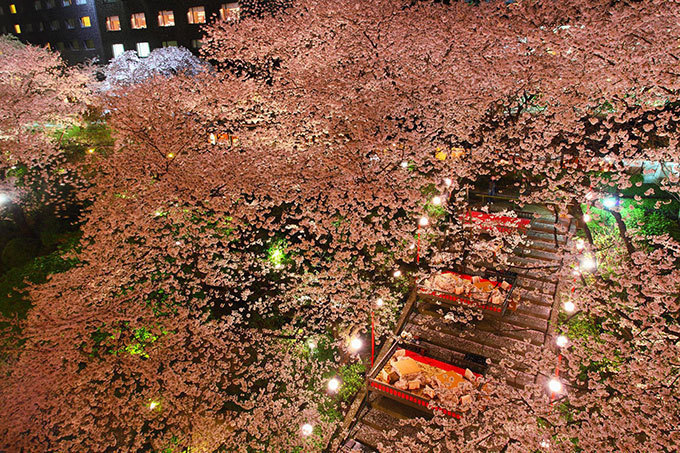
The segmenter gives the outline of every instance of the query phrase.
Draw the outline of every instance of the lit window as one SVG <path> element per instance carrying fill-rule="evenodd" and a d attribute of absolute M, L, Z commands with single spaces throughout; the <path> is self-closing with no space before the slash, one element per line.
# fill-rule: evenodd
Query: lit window
<path fill-rule="evenodd" d="M 234 21 L 239 18 L 240 10 L 238 2 L 228 3 L 222 4 L 220 10 L 219 9 L 221 20 Z"/>
<path fill-rule="evenodd" d="M 34 2 L 34 9 L 37 11 L 42 9 L 41 1 L 39 0 L 38 0 Z"/>
<path fill-rule="evenodd" d="M 124 53 L 125 51 L 124 45 L 122 44 L 113 44 L 112 47 L 113 56 L 114 58 Z"/>
<path fill-rule="evenodd" d="M 159 11 L 158 14 L 158 25 L 162 27 L 167 27 L 176 25 L 175 24 L 174 15 L 173 11 L 169 10 L 165 10 L 163 11 Z"/>
<path fill-rule="evenodd" d="M 57 42 L 56 45 L 57 49 L 60 50 L 64 50 L 65 48 L 65 46 L 63 42 Z"/>
<path fill-rule="evenodd" d="M 203 6 L 197 6 L 188 9 L 187 16 L 189 24 L 200 24 L 206 22 L 205 9 Z"/>
<path fill-rule="evenodd" d="M 91 23 L 90 18 L 89 16 L 84 16 L 80 18 L 80 22 L 81 28 L 86 28 L 91 27 Z"/>
<path fill-rule="evenodd" d="M 120 31 L 121 29 L 120 23 L 119 16 L 110 16 L 106 18 L 106 29 L 109 31 Z"/>
<path fill-rule="evenodd" d="M 145 57 L 149 56 L 150 52 L 149 42 L 140 42 L 136 44 L 137 53 L 139 57 Z"/>
<path fill-rule="evenodd" d="M 202 45 L 202 41 L 198 39 L 193 39 L 191 42 L 192 47 L 195 48 L 200 48 Z"/>
<path fill-rule="evenodd" d="M 55 0 L 46 0 L 45 4 L 47 9 L 50 9 L 55 7 Z"/>
<path fill-rule="evenodd" d="M 71 0 L 62 0 L 62 3 L 63 7 L 66 7 L 71 5 L 72 4 Z"/>
<path fill-rule="evenodd" d="M 131 17 L 131 27 L 134 29 L 139 29 L 146 28 L 146 23 L 145 14 L 143 13 L 134 13 Z"/>
<path fill-rule="evenodd" d="M 10 3 L 9 8 L 11 14 L 16 14 L 17 12 L 15 4 L 11 4 Z"/>
<path fill-rule="evenodd" d="M 66 27 L 68 29 L 74 29 L 76 25 L 76 21 L 74 18 L 70 18 L 65 21 Z"/>
<path fill-rule="evenodd" d="M 77 0 L 75 1 L 76 5 L 82 5 L 87 4 L 87 0 Z"/>
<path fill-rule="evenodd" d="M 88 39 L 84 41 L 84 48 L 90 50 L 95 48 L 93 39 Z"/>
<path fill-rule="evenodd" d="M 20 34 L 21 34 L 21 28 L 19 24 L 15 24 L 14 27 L 15 33 Z"/>
<path fill-rule="evenodd" d="M 70 40 L 69 46 L 71 50 L 80 50 L 81 46 L 80 45 L 80 41 L 76 40 L 72 40 L 71 42 Z"/>
<path fill-rule="evenodd" d="M 163 47 L 176 47 L 178 46 L 178 42 L 176 41 L 163 41 L 162 44 Z"/>
<path fill-rule="evenodd" d="M 59 30 L 60 28 L 60 24 L 58 20 L 52 20 L 50 23 L 50 29 L 53 31 Z"/>

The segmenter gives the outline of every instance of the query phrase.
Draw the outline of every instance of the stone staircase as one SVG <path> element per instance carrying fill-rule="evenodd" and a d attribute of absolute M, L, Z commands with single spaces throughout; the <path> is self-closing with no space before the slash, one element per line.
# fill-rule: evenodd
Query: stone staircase
<path fill-rule="evenodd" d="M 516 311 L 509 311 L 502 317 L 491 314 L 474 323 L 474 328 L 451 322 L 444 318 L 446 308 L 433 301 L 415 297 L 412 303 L 407 303 L 396 333 L 409 332 L 427 351 L 427 355 L 440 360 L 453 363 L 459 362 L 461 357 L 478 356 L 490 359 L 488 371 L 502 372 L 510 384 L 517 387 L 539 384 L 537 376 L 520 364 L 513 364 L 514 368 L 501 370 L 499 363 L 503 355 L 502 348 L 542 348 L 549 339 L 557 305 L 556 298 L 559 282 L 555 276 L 561 265 L 558 248 L 564 245 L 569 232 L 576 228 L 569 218 L 559 218 L 556 224 L 554 215 L 539 207 L 535 211 L 541 216 L 533 219 L 525 235 L 532 242 L 515 250 L 512 260 L 517 277 L 515 290 L 521 290 L 521 301 Z M 349 434 L 338 451 L 345 452 L 368 452 L 377 451 L 380 445 L 393 445 L 396 440 L 406 436 L 416 436 L 419 430 L 417 426 L 402 421 L 421 417 L 429 420 L 432 415 L 376 393 L 363 393 L 361 403 L 353 413 L 348 413 Z M 494 206 L 498 211 L 505 206 Z M 389 344 L 383 348 L 383 354 Z"/>

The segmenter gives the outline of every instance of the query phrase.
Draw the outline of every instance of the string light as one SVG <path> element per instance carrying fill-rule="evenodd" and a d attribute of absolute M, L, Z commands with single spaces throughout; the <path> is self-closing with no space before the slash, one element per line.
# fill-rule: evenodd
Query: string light
<path fill-rule="evenodd" d="M 566 312 L 570 313 L 574 311 L 575 309 L 575 305 L 573 302 L 569 301 L 568 301 L 564 303 L 563 307 Z"/>
<path fill-rule="evenodd" d="M 154 410 L 157 406 L 158 408 L 159 403 L 156 401 L 151 401 L 148 406 L 149 406 L 149 410 Z"/>
<path fill-rule="evenodd" d="M 313 351 L 316 347 L 317 345 L 315 341 L 314 340 L 310 340 L 309 339 L 308 344 L 309 349 Z"/>
<path fill-rule="evenodd" d="M 401 167 L 405 169 L 408 167 L 408 162 L 406 161 L 402 161 L 401 163 Z"/>
<path fill-rule="evenodd" d="M 548 441 L 544 440 L 542 442 L 541 440 L 540 447 L 543 448 L 548 448 L 550 447 L 550 443 Z"/>
<path fill-rule="evenodd" d="M 338 389 L 340 385 L 340 381 L 336 378 L 333 378 L 329 380 L 327 385 L 330 392 L 336 392 Z"/>
<path fill-rule="evenodd" d="M 444 178 L 444 182 L 447 187 L 449 187 L 452 185 L 452 181 L 451 178 Z"/>
<path fill-rule="evenodd" d="M 423 217 L 420 218 L 419 223 L 420 226 L 423 227 L 427 226 L 429 223 L 429 222 L 428 218 L 423 216 Z"/>
<path fill-rule="evenodd" d="M 86 151 L 90 154 L 93 154 L 95 152 L 95 148 L 90 148 Z"/>
<path fill-rule="evenodd" d="M 568 339 L 567 337 L 563 335 L 558 335 L 555 341 L 556 341 L 557 346 L 562 348 L 568 345 Z"/>
<path fill-rule="evenodd" d="M 561 382 L 557 379 L 555 378 L 551 378 L 548 384 L 549 390 L 553 393 L 557 393 L 561 392 L 563 387 Z"/>
<path fill-rule="evenodd" d="M 393 274 L 394 277 L 397 278 L 401 277 L 402 273 L 400 270 L 396 270 Z"/>
<path fill-rule="evenodd" d="M 173 159 L 175 157 L 174 153 L 169 153 L 165 156 L 169 159 Z"/>
<path fill-rule="evenodd" d="M 301 430 L 301 434 L 304 436 L 308 436 L 312 434 L 314 429 L 313 425 L 309 424 L 310 423 L 306 423 L 302 425 Z"/>
<path fill-rule="evenodd" d="M 384 302 L 382 298 L 378 298 L 376 301 L 376 306 L 378 307 L 382 307 L 384 304 Z"/>
<path fill-rule="evenodd" d="M 433 197 L 432 202 L 433 205 L 437 206 L 441 205 L 442 199 L 441 201 L 441 197 L 438 196 L 434 196 L 436 197 Z"/>
<path fill-rule="evenodd" d="M 363 344 L 362 340 L 357 337 L 355 337 L 351 339 L 350 344 L 350 350 L 353 352 L 357 352 L 362 348 Z"/>
<path fill-rule="evenodd" d="M 583 215 L 583 220 L 586 224 L 587 223 L 591 221 L 591 216 L 587 213 Z"/>

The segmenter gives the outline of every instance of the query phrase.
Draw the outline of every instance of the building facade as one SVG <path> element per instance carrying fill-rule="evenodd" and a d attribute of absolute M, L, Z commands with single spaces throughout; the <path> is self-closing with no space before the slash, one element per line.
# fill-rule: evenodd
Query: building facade
<path fill-rule="evenodd" d="M 14 34 L 23 41 L 60 51 L 68 63 L 79 63 L 96 58 L 103 63 L 127 50 L 136 50 L 140 57 L 145 57 L 155 48 L 171 46 L 182 46 L 196 52 L 200 46 L 201 26 L 215 19 L 236 20 L 239 14 L 238 2 L 229 2 L 208 0 L 54 0 L 0 0 L 0 34 Z"/>

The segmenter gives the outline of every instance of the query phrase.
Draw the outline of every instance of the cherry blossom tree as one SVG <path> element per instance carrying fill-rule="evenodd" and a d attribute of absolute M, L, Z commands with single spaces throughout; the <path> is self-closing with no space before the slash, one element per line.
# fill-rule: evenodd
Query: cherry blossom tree
<path fill-rule="evenodd" d="M 522 203 L 550 203 L 558 215 L 601 206 L 600 194 L 631 187 L 631 161 L 673 162 L 677 155 L 677 6 L 674 2 L 536 1 L 438 4 L 429 2 L 308 0 L 276 15 L 209 25 L 203 51 L 220 71 L 189 76 L 153 77 L 101 98 L 117 140 L 111 154 L 91 156 L 98 170 L 84 195 L 92 200 L 83 229 L 82 265 L 33 289 L 34 304 L 16 348 L 9 352 L 2 391 L 3 447 L 18 449 L 117 451 L 149 450 L 320 451 L 326 446 L 339 420 L 327 407 L 346 408 L 327 394 L 325 381 L 358 360 L 348 348 L 349 339 L 366 334 L 374 299 L 381 297 L 391 309 L 378 314 L 381 338 L 393 327 L 410 280 L 454 264 L 461 245 L 459 215 L 469 206 L 466 192 L 491 179 L 515 189 Z M 569 242 L 557 249 L 564 264 L 560 278 L 595 332 L 578 337 L 568 319 L 559 319 L 572 343 L 561 351 L 565 389 L 552 404 L 544 381 L 554 373 L 558 351 L 551 347 L 508 352 L 506 361 L 519 363 L 539 376 L 535 385 L 517 388 L 507 384 L 511 377 L 495 370 L 488 378 L 491 391 L 462 419 L 416 420 L 427 435 L 394 440 L 400 451 L 557 451 L 676 450 L 678 445 L 677 362 L 678 280 L 675 265 L 678 242 L 669 236 L 651 239 L 631 228 L 609 247 L 595 241 L 586 247 L 601 265 L 596 273 L 580 273 L 572 291 L 573 271 L 584 253 Z M 512 240 L 497 235 L 504 247 L 486 240 L 471 244 L 474 259 L 508 265 Z M 235 59 L 267 72 L 268 77 L 247 77 L 232 69 Z M 671 177 L 660 185 L 666 192 L 678 194 Z M 446 198 L 445 206 L 432 206 L 434 195 Z M 422 215 L 430 219 L 425 229 L 417 226 Z"/>

